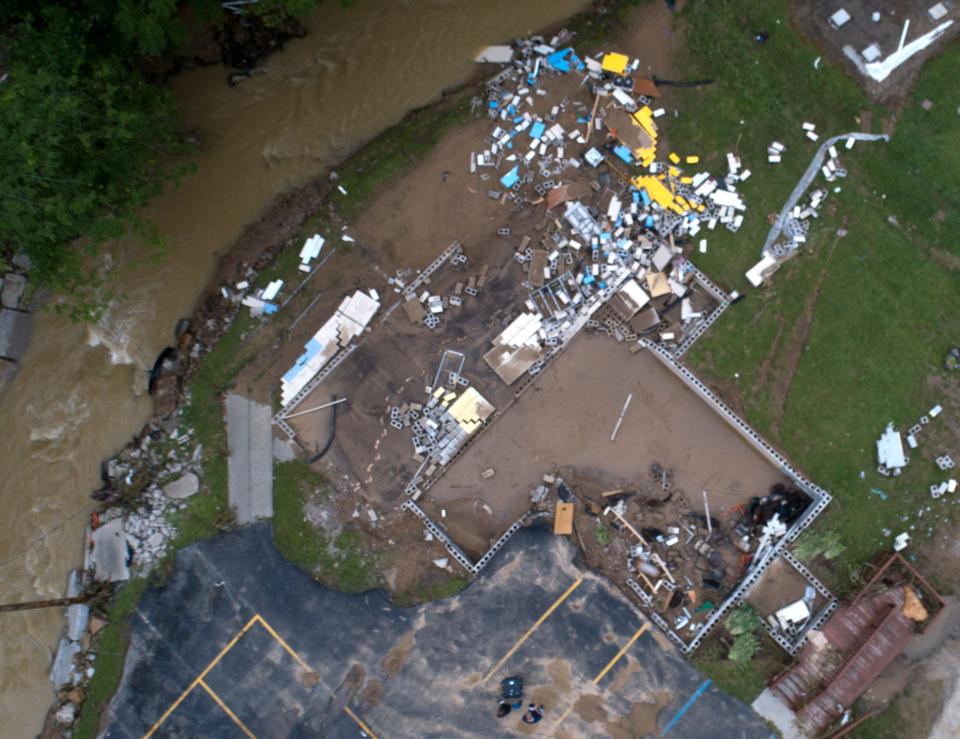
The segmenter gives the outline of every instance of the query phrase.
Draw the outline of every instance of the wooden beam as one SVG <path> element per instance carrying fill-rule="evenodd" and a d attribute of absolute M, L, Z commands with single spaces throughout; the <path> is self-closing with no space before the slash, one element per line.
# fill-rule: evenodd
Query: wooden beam
<path fill-rule="evenodd" d="M 621 524 L 625 526 L 640 542 L 644 547 L 649 547 L 649 545 L 638 531 L 627 520 L 611 507 L 608 507 L 604 512 L 611 512 Z"/>

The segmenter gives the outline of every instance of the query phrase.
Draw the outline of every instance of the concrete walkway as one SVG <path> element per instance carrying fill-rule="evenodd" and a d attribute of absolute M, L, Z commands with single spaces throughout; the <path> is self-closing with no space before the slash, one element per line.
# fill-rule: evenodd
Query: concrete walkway
<path fill-rule="evenodd" d="M 236 513 L 237 522 L 242 525 L 273 516 L 273 445 L 270 406 L 257 404 L 240 395 L 230 394 L 226 400 L 229 454 L 228 465 L 228 491 L 229 503 Z"/>

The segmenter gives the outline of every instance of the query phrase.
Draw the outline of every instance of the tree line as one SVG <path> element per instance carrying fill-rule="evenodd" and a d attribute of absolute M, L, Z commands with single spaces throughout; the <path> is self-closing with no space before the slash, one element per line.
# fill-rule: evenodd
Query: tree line
<path fill-rule="evenodd" d="M 32 264 L 30 279 L 68 298 L 57 306 L 77 320 L 96 320 L 110 296 L 110 273 L 96 257 L 104 243 L 130 233 L 159 246 L 163 238 L 138 212 L 149 199 L 190 170 L 186 150 L 176 133 L 177 115 L 167 89 L 146 79 L 137 65 L 142 59 L 173 54 L 187 39 L 192 27 L 223 23 L 228 12 L 218 0 L 0 0 L 0 171 L 0 254 L 26 253 Z M 238 7 L 269 26 L 311 10 L 317 0 L 263 0 Z"/>

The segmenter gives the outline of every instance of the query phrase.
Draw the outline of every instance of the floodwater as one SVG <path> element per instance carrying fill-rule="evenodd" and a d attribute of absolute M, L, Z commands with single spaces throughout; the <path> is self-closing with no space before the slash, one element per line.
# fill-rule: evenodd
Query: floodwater
<path fill-rule="evenodd" d="M 157 266 L 145 246 L 127 244 L 119 287 L 127 297 L 97 327 L 75 326 L 59 316 L 41 314 L 20 373 L 0 399 L 5 441 L 0 446 L 0 598 L 3 602 L 63 595 L 68 570 L 80 564 L 83 526 L 91 504 L 87 494 L 99 485 L 99 461 L 116 451 L 150 416 L 145 373 L 161 349 L 171 342 L 176 321 L 189 313 L 212 270 L 216 254 L 224 252 L 274 195 L 303 182 L 403 116 L 471 74 L 473 54 L 483 45 L 505 41 L 559 21 L 585 7 L 588 0 L 397 0 L 393 2 L 359 0 L 346 10 L 335 0 L 327 0 L 305 23 L 309 33 L 267 60 L 264 71 L 235 88 L 228 88 L 223 66 L 181 74 L 170 85 L 181 109 L 184 129 L 200 132 L 197 171 L 179 187 L 157 199 L 146 211 L 168 239 L 168 258 Z M 27 737 L 36 734 L 52 696 L 45 674 L 64 618 L 58 609 L 5 615 L 0 623 L 0 706 L 5 736 Z"/>

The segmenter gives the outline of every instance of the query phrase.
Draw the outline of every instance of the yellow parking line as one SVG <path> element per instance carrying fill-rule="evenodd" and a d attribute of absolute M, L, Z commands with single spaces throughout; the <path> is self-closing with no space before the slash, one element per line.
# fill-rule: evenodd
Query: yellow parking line
<path fill-rule="evenodd" d="M 361 729 L 372 737 L 372 739 L 378 739 L 377 735 L 355 714 L 349 706 L 345 706 L 343 710 Z"/>
<path fill-rule="evenodd" d="M 649 623 L 645 623 L 638 629 L 630 639 L 619 651 L 593 680 L 593 684 L 597 685 L 600 681 L 624 655 L 634 643 L 649 627 Z"/>
<path fill-rule="evenodd" d="M 144 735 L 143 739 L 149 739 L 167 718 L 192 691 L 196 685 L 196 683 L 192 683 L 171 705 L 151 727 L 148 732 Z"/>
<path fill-rule="evenodd" d="M 250 629 L 253 625 L 259 623 L 282 648 L 305 670 L 314 672 L 305 661 L 301 658 L 266 620 L 256 613 L 181 694 L 153 725 L 142 739 L 149 739 L 181 703 L 198 685 L 206 691 L 250 739 L 256 739 L 252 733 L 203 679 L 216 665 L 237 643 Z M 346 706 L 343 710 L 356 724 L 374 739 L 378 736 L 361 720 L 353 710 Z"/>
<path fill-rule="evenodd" d="M 577 578 L 573 584 L 547 609 L 527 631 L 501 659 L 486 675 L 481 682 L 481 684 L 485 683 L 519 648 L 560 605 L 564 602 L 583 581 L 583 578 Z"/>
<path fill-rule="evenodd" d="M 290 656 L 294 658 L 303 669 L 313 672 L 307 663 L 300 657 L 298 653 L 293 650 L 281 636 L 258 614 L 254 617 L 270 634 Z"/>
<path fill-rule="evenodd" d="M 270 634 L 290 656 L 294 658 L 303 669 L 311 672 L 315 672 L 285 640 L 258 614 L 255 617 L 259 622 Z M 377 739 L 377 735 L 363 722 L 349 706 L 345 706 L 343 710 L 356 724 L 374 739 Z"/>
<path fill-rule="evenodd" d="M 554 735 L 560 726 L 575 707 L 576 703 L 572 703 L 566 710 L 558 719 L 554 725 L 550 735 Z"/>
<path fill-rule="evenodd" d="M 247 623 L 242 630 L 238 632 L 207 666 L 181 694 L 174 702 L 151 727 L 148 732 L 144 735 L 144 739 L 149 739 L 169 716 L 192 691 L 223 657 L 258 620 L 260 616 L 254 616 Z"/>
<path fill-rule="evenodd" d="M 244 733 L 249 739 L 256 739 L 255 735 L 249 730 L 246 726 L 206 683 L 201 679 L 198 684 L 209 694 L 220 707 L 234 722 Z"/>
<path fill-rule="evenodd" d="M 645 623 L 638 629 L 628 641 L 607 664 L 593 680 L 592 683 L 595 687 L 603 678 L 617 663 L 626 653 L 635 642 L 649 627 L 649 623 Z M 576 704 L 576 700 L 558 719 L 554 725 L 551 733 L 555 734 L 561 725 L 571 712 Z"/>

